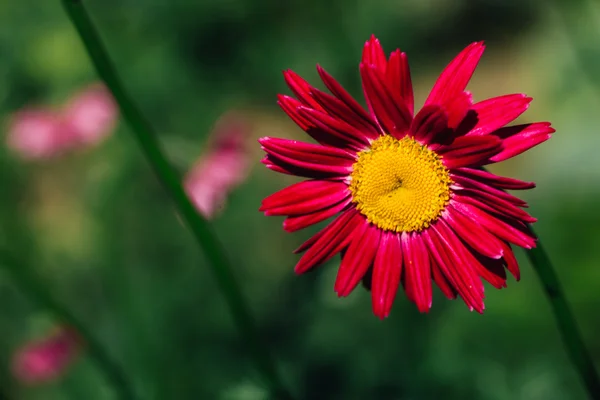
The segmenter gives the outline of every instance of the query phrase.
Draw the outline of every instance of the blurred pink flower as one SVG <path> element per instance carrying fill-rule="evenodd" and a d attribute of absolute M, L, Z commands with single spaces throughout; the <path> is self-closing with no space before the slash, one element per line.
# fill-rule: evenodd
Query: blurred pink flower
<path fill-rule="evenodd" d="M 249 123 L 237 114 L 225 114 L 217 123 L 211 135 L 208 151 L 200 158 L 187 174 L 184 180 L 184 187 L 197 209 L 205 218 L 210 219 L 214 217 L 219 209 L 223 207 L 230 192 L 245 180 L 249 172 L 249 149 L 247 145 L 247 139 L 251 131 Z"/>
<path fill-rule="evenodd" d="M 9 125 L 7 140 L 7 146 L 26 159 L 45 159 L 58 156 L 68 151 L 78 148 L 93 146 L 112 133 L 116 124 L 118 109 L 109 91 L 102 84 L 92 84 L 74 95 L 62 109 L 55 110 L 49 107 L 39 108 L 25 108 L 14 115 Z"/>
<path fill-rule="evenodd" d="M 94 84 L 74 96 L 67 104 L 62 112 L 65 125 L 74 133 L 73 139 L 81 145 L 95 145 L 110 134 L 114 130 L 118 113 L 117 106 L 114 101 L 111 94 L 106 87 L 101 84 Z"/>
<path fill-rule="evenodd" d="M 60 117 L 57 113 L 44 109 L 35 109 L 31 108 L 22 110 L 15 114 L 9 128 L 9 132 L 7 138 L 7 146 L 27 159 L 48 158 L 55 156 L 63 152 L 66 148 L 69 141 L 69 132 L 64 129 Z"/>
<path fill-rule="evenodd" d="M 81 340 L 77 332 L 70 328 L 66 327 L 60 327 L 59 329 L 43 339 L 30 342 L 25 345 L 17 351 L 13 358 L 12 365 L 12 370 L 16 379 L 23 383 L 32 385 L 42 383 L 56 379 L 61 376 L 74 361 L 80 352 L 81 348 Z"/>

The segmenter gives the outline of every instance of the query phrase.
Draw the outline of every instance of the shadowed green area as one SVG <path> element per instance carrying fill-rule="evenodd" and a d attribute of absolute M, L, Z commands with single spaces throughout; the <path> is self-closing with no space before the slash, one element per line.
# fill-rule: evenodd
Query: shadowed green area
<path fill-rule="evenodd" d="M 600 359 L 600 344 L 594 334 L 598 321 L 598 214 L 596 206 L 599 163 L 592 150 L 597 143 L 598 101 L 581 71 L 581 62 L 594 63 L 599 54 L 587 53 L 583 60 L 567 57 L 571 48 L 553 10 L 509 2 L 450 3 L 445 1 L 348 3 L 340 0 L 326 3 L 286 2 L 172 2 L 86 1 L 128 89 L 149 117 L 171 157 L 183 173 L 201 152 L 215 118 L 230 108 L 242 108 L 252 115 L 256 134 L 304 138 L 275 105 L 275 93 L 286 92 L 280 70 L 290 68 L 316 83 L 314 64 L 320 63 L 360 98 L 357 66 L 363 42 L 374 32 L 389 52 L 397 46 L 408 52 L 421 101 L 444 64 L 468 43 L 485 38 L 489 48 L 471 88 L 476 99 L 523 90 L 537 99 L 525 120 L 551 120 L 559 131 L 553 141 L 493 171 L 538 182 L 538 189 L 524 195 L 540 222 L 536 226 L 552 258 L 595 359 Z M 122 124 L 114 136 L 97 148 L 49 162 L 25 163 L 0 148 L 0 241 L 34 267 L 41 280 L 88 325 L 124 367 L 142 399 L 262 399 L 265 394 L 212 277 L 190 234 L 177 219 L 173 207 Z M 488 286 L 485 315 L 470 314 L 460 301 L 446 302 L 437 290 L 432 312 L 421 316 L 400 292 L 391 317 L 382 323 L 371 314 L 369 294 L 360 289 L 342 301 L 332 293 L 338 258 L 314 272 L 298 278 L 291 272 L 298 257 L 290 253 L 316 229 L 289 235 L 282 232 L 279 218 L 266 218 L 256 211 L 262 198 L 294 181 L 260 168 L 258 143 L 253 156 L 256 162 L 249 180 L 233 193 L 214 225 L 256 314 L 262 335 L 277 357 L 280 368 L 295 393 L 306 399 L 412 399 L 417 398 L 538 399 L 584 399 L 584 391 L 566 356 L 538 281 L 522 256 L 522 281 L 499 292 Z M 60 103 L 80 85 L 96 79 L 86 55 L 59 4 L 28 2 L 1 5 L 0 49 L 4 55 L 0 63 L 0 110 L 5 117 L 27 103 Z M 37 388 L 23 388 L 11 379 L 7 365 L 16 346 L 52 327 L 52 319 L 15 288 L 8 276 L 0 274 L 0 328 L 0 383 L 11 399 L 108 399 L 113 397 L 97 369 L 84 357 L 61 381 Z M 600 41 L 582 29 L 580 39 L 592 47 Z M 594 18 L 584 3 L 572 12 Z"/>

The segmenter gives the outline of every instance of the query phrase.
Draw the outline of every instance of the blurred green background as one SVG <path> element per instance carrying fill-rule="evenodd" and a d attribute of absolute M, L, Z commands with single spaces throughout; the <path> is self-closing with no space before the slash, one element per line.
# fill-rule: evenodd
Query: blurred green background
<path fill-rule="evenodd" d="M 600 291 L 600 214 L 597 207 L 600 191 L 600 132 L 600 5 L 594 0 L 554 2 L 507 0 L 309 0 L 204 0 L 84 0 L 128 89 L 156 128 L 169 155 L 182 175 L 200 154 L 216 118 L 231 108 L 245 111 L 254 125 L 252 136 L 306 137 L 276 105 L 276 93 L 288 93 L 280 71 L 289 67 L 319 87 L 315 65 L 321 64 L 358 98 L 362 98 L 358 70 L 363 43 L 374 32 L 388 53 L 399 47 L 409 55 L 418 104 L 423 101 L 443 66 L 470 42 L 485 39 L 488 48 L 469 87 L 477 100 L 508 93 L 524 92 L 536 99 L 521 121 L 551 121 L 557 130 L 552 140 L 525 154 L 491 169 L 495 172 L 537 182 L 537 189 L 522 194 L 539 220 L 535 227 L 554 262 L 594 359 L 600 363 Z M 115 134 L 99 147 L 46 162 L 22 162 L 4 147 L 0 148 L 0 241 L 31 266 L 49 289 L 81 318 L 123 366 L 142 399 L 264 399 L 268 398 L 205 261 L 140 152 L 123 121 Z M 383 322 L 372 315 L 369 293 L 359 288 L 348 299 L 338 299 L 332 290 L 339 258 L 300 278 L 292 272 L 298 257 L 290 253 L 318 228 L 287 235 L 281 229 L 282 218 L 267 218 L 257 211 L 262 198 L 296 180 L 268 171 L 259 164 L 260 148 L 255 144 L 251 177 L 229 197 L 228 206 L 213 224 L 226 247 L 265 341 L 272 349 L 287 383 L 300 399 L 584 399 L 586 394 L 566 355 L 539 281 L 519 250 L 523 278 L 500 291 L 487 286 L 485 315 L 469 312 L 461 301 L 447 301 L 436 289 L 432 311 L 422 315 L 400 292 L 390 317 Z M 0 1 L 0 119 L 28 104 L 59 104 L 81 86 L 98 79 L 59 1 Z M 12 379 L 9 364 L 14 350 L 28 339 L 41 336 L 56 322 L 0 271 L 0 387 L 9 399 L 112 399 L 113 391 L 85 354 L 60 381 L 37 387 L 24 387 Z"/>

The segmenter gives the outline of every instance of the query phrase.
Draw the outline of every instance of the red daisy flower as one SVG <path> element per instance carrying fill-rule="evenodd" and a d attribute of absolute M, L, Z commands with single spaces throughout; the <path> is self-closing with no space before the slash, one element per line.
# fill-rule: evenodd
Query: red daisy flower
<path fill-rule="evenodd" d="M 287 114 L 319 144 L 267 137 L 258 139 L 267 156 L 261 161 L 274 171 L 309 178 L 265 198 L 260 209 L 267 215 L 286 215 L 283 228 L 291 233 L 339 214 L 331 223 L 298 248 L 295 253 L 305 252 L 294 269 L 299 275 L 326 261 L 340 251 L 342 258 L 335 284 L 337 296 L 348 296 L 362 279 L 370 278 L 373 312 L 381 318 L 388 316 L 401 281 L 409 299 L 424 313 L 430 309 L 432 301 L 432 279 L 450 300 L 459 295 L 470 309 L 484 312 L 484 288 L 481 277 L 498 289 L 506 286 L 505 267 L 518 281 L 519 269 L 510 244 L 532 249 L 537 239 L 526 226 L 536 220 L 522 209 L 528 204 L 505 191 L 534 188 L 534 183 L 498 176 L 483 170 L 481 166 L 511 158 L 548 139 L 555 130 L 546 122 L 504 127 L 525 111 L 532 99 L 522 94 L 505 95 L 473 104 L 471 94 L 465 89 L 484 50 L 483 41 L 469 45 L 443 71 L 421 110 L 413 117 L 413 93 L 407 57 L 397 49 L 387 59 L 379 42 L 373 35 L 364 47 L 360 71 L 368 111 L 364 110 L 321 66 L 316 67 L 331 95 L 313 87 L 292 71 L 284 71 L 285 80 L 298 99 L 280 94 L 279 104 Z"/>

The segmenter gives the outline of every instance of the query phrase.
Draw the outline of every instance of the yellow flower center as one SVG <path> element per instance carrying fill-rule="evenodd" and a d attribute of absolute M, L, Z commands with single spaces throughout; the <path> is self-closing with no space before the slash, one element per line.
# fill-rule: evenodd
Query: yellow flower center
<path fill-rule="evenodd" d="M 360 152 L 354 165 L 349 188 L 357 208 L 371 223 L 384 230 L 399 232 L 420 231 L 426 228 L 439 217 L 449 201 L 451 180 L 449 171 L 443 164 L 439 155 L 407 136 L 400 140 L 388 135 L 384 135 L 373 141 L 369 149 Z"/>

